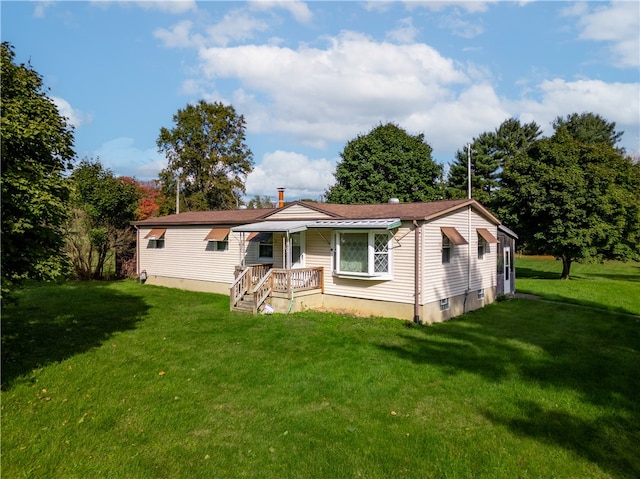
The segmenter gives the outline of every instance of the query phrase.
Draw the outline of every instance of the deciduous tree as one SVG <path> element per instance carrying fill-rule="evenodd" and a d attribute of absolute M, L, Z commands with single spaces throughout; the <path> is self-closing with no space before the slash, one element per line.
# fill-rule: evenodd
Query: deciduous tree
<path fill-rule="evenodd" d="M 6 298 L 24 279 L 51 279 L 61 274 L 65 266 L 63 226 L 67 216 L 68 189 L 64 177 L 64 172 L 71 168 L 71 162 L 75 154 L 73 150 L 73 130 L 46 93 L 41 76 L 29 65 L 18 65 L 14 63 L 15 54 L 12 46 L 4 41 L 1 46 L 1 106 L 1 180 L 2 213 L 1 230 L 1 265 L 2 297 Z"/>
<path fill-rule="evenodd" d="M 365 135 L 360 135 L 347 143 L 343 151 L 335 173 L 336 183 L 326 192 L 327 202 L 346 204 L 362 204 L 386 202 L 392 197 L 404 202 L 427 201 L 441 199 L 443 193 L 442 184 L 442 166 L 434 162 L 431 156 L 432 149 L 425 140 L 423 134 L 411 135 L 395 124 L 389 123 L 376 127 Z"/>
<path fill-rule="evenodd" d="M 607 258 L 622 259 L 640 258 L 639 235 L 640 225 L 640 176 L 632 162 L 615 144 L 620 135 L 615 130 L 614 124 L 599 120 L 595 114 L 571 115 L 566 122 L 560 118 L 554 123 L 555 131 L 552 137 L 535 141 L 528 150 L 505 162 L 502 186 L 499 195 L 502 208 L 512 214 L 522 241 L 530 251 L 555 255 L 563 260 L 562 278 L 569 279 L 572 261 Z M 595 119 L 603 127 L 592 129 Z"/>
<path fill-rule="evenodd" d="M 136 219 L 136 212 L 141 195 L 137 185 L 131 178 L 115 177 L 111 171 L 104 169 L 99 161 L 85 159 L 80 163 L 71 176 L 73 209 L 67 232 L 67 249 L 77 276 L 82 279 L 100 279 L 104 277 L 106 263 L 113 258 L 116 275 L 120 273 L 119 265 L 130 257 L 135 248 L 135 236 L 130 222 Z"/>
<path fill-rule="evenodd" d="M 253 156 L 245 141 L 245 117 L 237 114 L 233 106 L 220 103 L 208 103 L 202 100 L 194 105 L 188 105 L 173 116 L 174 127 L 170 129 L 162 127 L 157 142 L 158 149 L 165 154 L 168 160 L 168 166 L 160 174 L 163 191 L 168 198 L 175 197 L 176 188 L 179 184 L 181 199 L 188 210 L 228 209 L 237 207 L 239 197 L 245 190 L 246 177 L 253 167 Z"/>

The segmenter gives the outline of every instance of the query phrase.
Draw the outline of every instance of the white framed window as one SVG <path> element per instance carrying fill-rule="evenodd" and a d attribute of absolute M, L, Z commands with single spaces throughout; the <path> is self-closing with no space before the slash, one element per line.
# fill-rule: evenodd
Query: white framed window
<path fill-rule="evenodd" d="M 442 239 L 442 263 L 446 264 L 451 262 L 454 255 L 454 247 L 468 244 L 467 240 L 465 239 L 455 227 L 441 227 Z"/>
<path fill-rule="evenodd" d="M 478 260 L 483 260 L 485 257 L 485 253 L 488 252 L 488 244 L 479 234 L 478 236 Z"/>
<path fill-rule="evenodd" d="M 449 310 L 450 305 L 449 300 L 449 298 L 444 298 L 440 300 L 440 311 L 445 311 Z"/>
<path fill-rule="evenodd" d="M 339 276 L 375 279 L 392 279 L 392 258 L 390 245 L 391 235 L 386 231 L 369 231 L 336 231 L 334 239 L 335 243 L 334 252 L 334 272 Z"/>
<path fill-rule="evenodd" d="M 452 245 L 450 239 L 444 234 L 442 234 L 442 264 L 446 264 L 451 262 L 451 257 Z"/>
<path fill-rule="evenodd" d="M 477 292 L 477 299 L 479 300 L 484 299 L 485 295 L 485 293 L 484 289 L 479 289 Z"/>

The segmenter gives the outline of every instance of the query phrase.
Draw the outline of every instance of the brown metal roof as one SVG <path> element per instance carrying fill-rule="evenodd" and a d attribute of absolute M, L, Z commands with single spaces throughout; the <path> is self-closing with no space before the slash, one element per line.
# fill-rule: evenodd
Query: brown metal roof
<path fill-rule="evenodd" d="M 162 239 L 166 232 L 166 228 L 156 228 L 158 229 L 153 229 L 146 235 L 145 235 L 144 239 L 157 240 Z"/>
<path fill-rule="evenodd" d="M 133 222 L 134 225 L 143 227 L 150 226 L 197 225 L 234 225 L 248 223 L 255 221 L 267 214 L 273 213 L 276 209 L 247 209 L 243 210 L 238 209 L 234 210 L 224 210 L 208 211 L 188 212 L 158 217 L 154 217 L 139 221 Z"/>
<path fill-rule="evenodd" d="M 477 233 L 488 243 L 496 243 L 500 242 L 498 240 L 488 229 L 484 228 L 477 228 Z"/>
<path fill-rule="evenodd" d="M 152 218 L 132 223 L 137 226 L 207 225 L 239 225 L 262 221 L 270 221 L 269 217 L 277 212 L 283 211 L 294 205 L 301 205 L 310 209 L 337 219 L 346 219 L 350 220 L 367 219 L 372 220 L 376 219 L 399 218 L 406 221 L 428 221 L 465 207 L 469 205 L 496 225 L 501 222 L 475 200 L 463 199 L 428 202 L 412 203 L 392 203 L 357 205 L 346 205 L 323 203 L 294 202 L 277 209 L 245 209 L 193 212 L 189 212 L 160 217 Z M 291 221 L 297 218 L 286 218 Z M 309 217 L 301 219 L 309 220 Z"/>
<path fill-rule="evenodd" d="M 231 228 L 213 228 L 209 233 L 204 239 L 206 241 L 225 241 L 229 234 Z"/>
<path fill-rule="evenodd" d="M 469 243 L 465 239 L 455 227 L 441 227 L 442 233 L 455 245 L 464 245 Z"/>
<path fill-rule="evenodd" d="M 344 205 L 324 203 L 315 204 L 316 209 L 336 217 L 347 219 L 381 219 L 394 217 L 403 220 L 430 220 L 470 205 L 493 223 L 500 224 L 499 220 L 475 200 L 463 199 L 456 200 L 446 200 L 430 202 L 369 204 L 365 205 Z M 309 207 L 310 203 L 301 203 Z"/>

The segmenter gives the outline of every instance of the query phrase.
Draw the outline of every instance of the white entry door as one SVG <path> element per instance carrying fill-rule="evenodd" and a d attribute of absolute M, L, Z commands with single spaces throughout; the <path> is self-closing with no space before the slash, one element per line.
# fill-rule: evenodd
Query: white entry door
<path fill-rule="evenodd" d="M 291 250 L 291 262 L 292 268 L 304 268 L 305 244 L 305 232 L 300 232 L 291 234 L 290 238 Z"/>
<path fill-rule="evenodd" d="M 504 278 L 504 294 L 511 294 L 511 262 L 510 247 L 505 247 L 503 250 L 503 256 Z"/>

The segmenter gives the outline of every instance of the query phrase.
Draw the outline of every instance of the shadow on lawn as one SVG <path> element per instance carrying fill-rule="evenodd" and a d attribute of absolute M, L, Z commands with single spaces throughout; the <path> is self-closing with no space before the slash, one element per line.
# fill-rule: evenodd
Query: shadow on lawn
<path fill-rule="evenodd" d="M 594 413 L 570 410 L 552 407 L 546 401 L 538 403 L 528 398 L 516 398 L 512 408 L 480 409 L 480 413 L 496 424 L 504 425 L 517 434 L 560 446 L 594 463 L 614 477 L 640 477 L 640 457 L 636 454 L 640 436 L 640 403 L 638 399 L 640 384 L 640 333 L 637 320 L 631 317 L 591 311 L 564 305 L 525 300 L 513 300 L 467 314 L 464 319 L 416 329 L 415 333 L 403 333 L 401 340 L 377 345 L 382 349 L 412 362 L 437 367 L 452 375 L 468 371 L 495 383 L 512 378 L 532 383 L 549 389 L 549 398 L 563 389 L 579 393 L 581 402 L 597 406 L 607 412 L 594 417 Z"/>
<path fill-rule="evenodd" d="M 54 286 L 38 286 L 20 291 L 19 304 L 2 307 L 2 390 L 8 390 L 20 376 L 29 374 L 33 370 L 54 362 L 60 361 L 98 346 L 116 332 L 134 328 L 136 324 L 149 309 L 142 298 L 124 294 L 108 288 L 109 282 L 86 282 L 82 283 L 70 283 Z"/>

